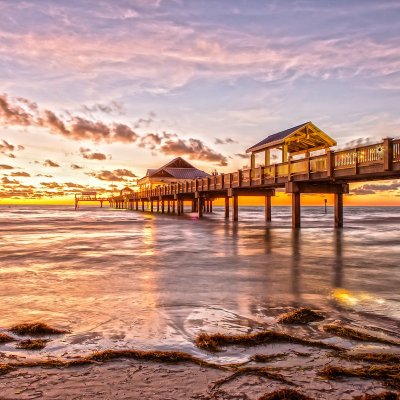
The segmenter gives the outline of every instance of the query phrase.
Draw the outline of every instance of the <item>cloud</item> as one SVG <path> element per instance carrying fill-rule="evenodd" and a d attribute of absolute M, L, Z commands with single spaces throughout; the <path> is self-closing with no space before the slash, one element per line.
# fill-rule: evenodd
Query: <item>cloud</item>
<path fill-rule="evenodd" d="M 214 144 L 219 145 L 228 144 L 232 144 L 239 143 L 233 139 L 229 138 L 222 139 L 218 138 L 216 138 Z"/>
<path fill-rule="evenodd" d="M 71 164 L 71 169 L 75 170 L 79 169 L 83 169 L 84 168 L 76 164 Z"/>
<path fill-rule="evenodd" d="M 48 174 L 37 174 L 36 177 L 42 177 L 53 178 L 53 176 Z"/>
<path fill-rule="evenodd" d="M 124 143 L 133 143 L 137 141 L 138 137 L 138 135 L 128 126 L 124 124 L 119 123 L 115 123 L 113 127 L 114 137 L 113 135 L 113 140 Z"/>
<path fill-rule="evenodd" d="M 78 184 L 70 182 L 66 182 L 65 184 L 64 182 L 64 186 L 68 188 L 78 188 L 82 189 L 86 187 L 85 186 Z"/>
<path fill-rule="evenodd" d="M 166 155 L 186 156 L 193 160 L 209 161 L 210 162 L 217 163 L 221 166 L 226 166 L 228 162 L 227 157 L 221 154 L 216 152 L 202 142 L 201 140 L 191 138 L 186 140 L 180 139 L 171 139 L 165 140 L 159 150 Z"/>
<path fill-rule="evenodd" d="M 147 134 L 141 137 L 140 140 L 139 147 L 147 148 L 149 149 L 154 150 L 161 144 L 162 140 L 162 136 L 156 133 L 147 133 Z"/>
<path fill-rule="evenodd" d="M 15 172 L 11 173 L 11 176 L 14 177 L 30 177 L 31 175 L 29 173 L 25 172 Z"/>
<path fill-rule="evenodd" d="M 234 155 L 236 156 L 243 159 L 247 159 L 247 160 L 249 159 L 249 155 L 245 154 L 237 153 Z"/>
<path fill-rule="evenodd" d="M 10 103 L 6 94 L 0 94 L 0 118 L 9 123 L 15 125 L 28 126 L 33 124 L 33 119 L 31 114 L 27 111 L 19 104 L 12 104 Z"/>
<path fill-rule="evenodd" d="M 0 165 L 0 169 L 4 169 L 5 171 L 5 169 L 9 170 L 10 169 L 14 169 L 14 167 L 9 165 L 1 164 Z"/>
<path fill-rule="evenodd" d="M 111 101 L 111 102 L 107 104 L 103 103 L 96 103 L 90 106 L 84 105 L 82 107 L 83 112 L 84 112 L 90 115 L 95 112 L 101 112 L 107 114 L 111 114 L 115 113 L 120 114 L 124 114 L 125 110 L 123 104 L 119 102 L 115 101 Z"/>
<path fill-rule="evenodd" d="M 60 165 L 59 164 L 48 159 L 49 160 L 46 160 L 43 164 L 44 166 L 49 167 L 60 167 Z"/>
<path fill-rule="evenodd" d="M 10 143 L 3 139 L 2 139 L 0 143 L 0 153 L 5 155 L 11 158 L 16 158 L 12 151 L 19 151 L 24 150 L 24 146 L 18 145 L 17 146 Z"/>
<path fill-rule="evenodd" d="M 105 181 L 115 181 L 124 182 L 129 180 L 125 178 L 129 177 L 134 178 L 138 176 L 126 169 L 117 169 L 113 171 L 105 170 L 104 170 L 97 172 L 93 172 L 87 173 L 87 175 L 92 176 L 100 180 Z"/>
<path fill-rule="evenodd" d="M 63 185 L 56 182 L 41 182 L 40 185 L 46 188 L 51 189 L 63 189 Z"/>
<path fill-rule="evenodd" d="M 14 179 L 15 180 L 11 180 L 6 177 L 3 177 L 1 180 L 4 185 L 19 185 L 20 183 L 20 182 Z"/>
<path fill-rule="evenodd" d="M 83 158 L 91 160 L 106 160 L 107 158 L 107 156 L 105 154 L 97 152 L 91 152 L 91 150 L 87 148 L 82 148 L 81 146 L 80 151 L 80 152 Z"/>
<path fill-rule="evenodd" d="M 379 192 L 395 191 L 400 189 L 400 182 L 396 181 L 393 181 L 389 183 L 380 183 L 376 184 L 372 183 L 370 184 L 365 184 L 357 188 L 352 189 L 351 193 L 355 194 L 360 195 L 365 195 L 376 194 Z"/>

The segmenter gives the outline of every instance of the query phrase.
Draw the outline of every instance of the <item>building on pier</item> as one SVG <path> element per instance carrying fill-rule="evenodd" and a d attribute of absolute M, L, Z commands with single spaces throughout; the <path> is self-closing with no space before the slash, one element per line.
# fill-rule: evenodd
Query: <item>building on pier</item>
<path fill-rule="evenodd" d="M 268 166 L 273 164 L 271 154 L 275 155 L 275 163 L 285 163 L 294 158 L 305 158 L 310 157 L 311 153 L 322 150 L 329 151 L 331 147 L 337 144 L 335 140 L 330 137 L 310 121 L 299 125 L 271 135 L 246 150 L 247 153 L 251 153 L 251 168 L 254 169 L 256 165 L 256 156 L 261 153 L 264 153 L 263 166 Z M 280 152 L 281 157 L 276 155 L 276 151 Z"/>
<path fill-rule="evenodd" d="M 209 174 L 196 168 L 181 157 L 177 157 L 163 166 L 157 169 L 148 169 L 146 175 L 142 178 L 138 180 L 138 183 L 140 190 L 146 190 L 170 184 L 188 181 L 195 179 L 209 177 Z"/>

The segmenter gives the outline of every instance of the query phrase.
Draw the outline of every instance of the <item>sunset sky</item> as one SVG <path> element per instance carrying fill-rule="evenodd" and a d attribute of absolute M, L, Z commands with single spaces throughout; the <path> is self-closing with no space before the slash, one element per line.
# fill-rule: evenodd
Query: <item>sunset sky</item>
<path fill-rule="evenodd" d="M 131 184 L 149 168 L 157 167 L 180 155 L 204 171 L 228 172 L 243 167 L 248 161 L 243 156 L 246 149 L 270 134 L 310 120 L 336 140 L 341 148 L 361 139 L 373 142 L 385 137 L 400 137 L 400 1 L 292 1 L 112 0 L 25 1 L 0 0 L 0 204 L 20 202 L 68 202 L 73 192 L 91 187 L 107 193 Z M 353 195 L 347 197 L 347 204 L 400 204 L 400 184 L 397 180 L 353 185 Z M 281 203 L 288 201 L 287 196 L 280 195 Z"/>

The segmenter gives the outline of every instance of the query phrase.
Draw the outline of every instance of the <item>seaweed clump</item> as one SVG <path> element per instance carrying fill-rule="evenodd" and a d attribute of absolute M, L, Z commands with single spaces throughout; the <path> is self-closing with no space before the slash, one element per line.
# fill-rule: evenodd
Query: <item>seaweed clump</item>
<path fill-rule="evenodd" d="M 243 367 L 240 368 L 232 374 L 215 382 L 213 387 L 213 391 L 214 390 L 224 384 L 230 382 L 235 379 L 241 376 L 254 375 L 266 378 L 280 382 L 289 385 L 295 385 L 289 381 L 283 376 L 279 374 L 274 372 L 267 367 Z"/>
<path fill-rule="evenodd" d="M 259 363 L 263 363 L 273 361 L 277 359 L 283 358 L 287 356 L 289 354 L 285 353 L 280 353 L 276 354 L 256 354 L 250 357 L 250 360 Z"/>
<path fill-rule="evenodd" d="M 191 362 L 196 364 L 202 366 L 220 369 L 224 367 L 202 360 L 187 353 L 174 351 L 151 351 L 135 350 L 131 350 L 106 350 L 92 353 L 92 354 L 85 358 L 90 361 L 104 361 L 121 358 L 130 358 L 140 360 L 175 363 L 184 362 Z"/>
<path fill-rule="evenodd" d="M 363 341 L 383 343 L 387 344 L 396 345 L 400 345 L 400 343 L 395 342 L 387 339 L 376 336 L 374 336 L 356 329 L 346 326 L 340 323 L 334 323 L 328 324 L 323 326 L 323 328 L 326 332 L 334 334 L 339 337 Z"/>
<path fill-rule="evenodd" d="M 4 333 L 0 333 L 0 344 L 4 343 L 8 343 L 14 341 L 16 340 L 12 337 Z"/>
<path fill-rule="evenodd" d="M 16 347 L 20 349 L 31 350 L 41 350 L 46 347 L 47 341 L 48 340 L 36 339 L 27 339 L 29 340 L 24 340 L 19 342 Z"/>
<path fill-rule="evenodd" d="M 313 399 L 295 390 L 291 389 L 285 389 L 287 388 L 283 389 L 280 389 L 276 391 L 269 393 L 265 394 L 258 399 L 259 400 L 311 400 Z"/>
<path fill-rule="evenodd" d="M 0 376 L 3 375 L 4 375 L 14 370 L 15 368 L 10 365 L 6 364 L 0 364 Z"/>
<path fill-rule="evenodd" d="M 344 359 L 351 361 L 358 361 L 374 363 L 395 364 L 400 364 L 400 355 L 387 353 L 359 353 L 337 352 L 332 352 L 331 354 L 332 356 Z"/>
<path fill-rule="evenodd" d="M 27 335 L 37 336 L 44 335 L 52 335 L 69 333 L 68 331 L 52 327 L 44 323 L 38 322 L 32 323 L 23 323 L 15 325 L 9 329 L 10 331 L 18 335 L 26 336 Z"/>
<path fill-rule="evenodd" d="M 354 368 L 347 368 L 335 366 L 328 366 L 323 369 L 318 374 L 329 379 L 334 379 L 340 377 L 354 377 L 368 379 L 373 379 L 383 381 L 388 385 L 400 389 L 400 365 L 381 366 L 375 365 L 365 366 Z"/>
<path fill-rule="evenodd" d="M 375 394 L 366 394 L 363 396 L 358 396 L 353 399 L 355 400 L 396 400 L 400 399 L 400 395 L 393 392 L 391 392 L 386 391 L 381 393 Z"/>
<path fill-rule="evenodd" d="M 293 336 L 288 334 L 266 330 L 250 334 L 229 335 L 220 333 L 212 334 L 202 333 L 197 336 L 195 340 L 196 346 L 202 349 L 215 352 L 220 351 L 220 347 L 226 345 L 238 345 L 253 346 L 267 343 L 280 342 L 285 342 L 301 344 L 303 345 L 328 349 L 339 350 L 340 348 L 334 345 L 333 345 L 318 341 L 314 341 Z"/>
<path fill-rule="evenodd" d="M 296 309 L 284 314 L 280 315 L 277 321 L 282 324 L 306 324 L 312 322 L 320 321 L 325 319 L 324 316 L 308 308 L 302 307 L 303 308 Z"/>

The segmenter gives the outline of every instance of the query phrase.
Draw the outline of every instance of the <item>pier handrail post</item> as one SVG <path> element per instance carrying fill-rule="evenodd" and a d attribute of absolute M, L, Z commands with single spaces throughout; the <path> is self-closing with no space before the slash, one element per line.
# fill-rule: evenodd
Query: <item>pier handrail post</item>
<path fill-rule="evenodd" d="M 326 161 L 327 175 L 329 177 L 333 177 L 334 165 L 334 152 L 331 150 L 327 150 L 326 153 L 326 157 L 327 157 Z"/>
<path fill-rule="evenodd" d="M 393 139 L 391 138 L 385 138 L 383 141 L 383 163 L 384 171 L 388 171 L 392 170 L 393 152 Z"/>

